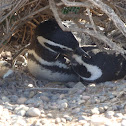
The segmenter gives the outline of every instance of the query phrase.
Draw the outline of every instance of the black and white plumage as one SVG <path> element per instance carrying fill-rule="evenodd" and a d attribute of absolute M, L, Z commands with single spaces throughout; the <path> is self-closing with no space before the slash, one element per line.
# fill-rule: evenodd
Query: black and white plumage
<path fill-rule="evenodd" d="M 62 52 L 67 49 L 67 50 L 71 51 L 78 46 L 78 43 L 71 32 L 65 32 L 60 28 L 55 20 L 49 20 L 44 22 L 43 22 L 39 25 L 38 26 L 35 31 L 35 38 L 33 42 L 31 44 L 28 51 L 28 69 L 32 75 L 33 75 L 37 78 L 42 80 L 59 81 L 67 81 L 65 82 L 72 81 L 78 81 L 79 79 L 79 78 L 75 72 L 72 69 L 69 63 L 66 62 L 66 60 L 63 55 L 60 55 L 59 52 Z"/>
<path fill-rule="evenodd" d="M 94 82 L 98 83 L 102 82 L 115 80 L 122 79 L 126 74 L 126 61 L 124 57 L 120 54 L 115 53 L 111 54 L 110 54 L 106 52 L 100 51 L 97 47 L 91 46 L 84 47 L 82 47 L 90 56 L 90 58 L 85 57 L 80 55 L 80 52 L 76 51 L 70 55 L 69 53 L 69 56 L 71 60 L 72 67 L 74 70 L 80 77 L 83 82 Z"/>

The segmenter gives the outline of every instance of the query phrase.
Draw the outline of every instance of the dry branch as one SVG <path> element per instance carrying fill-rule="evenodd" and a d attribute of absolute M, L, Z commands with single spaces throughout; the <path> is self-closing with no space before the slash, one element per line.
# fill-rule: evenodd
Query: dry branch
<path fill-rule="evenodd" d="M 91 3 L 100 8 L 103 12 L 107 14 L 112 21 L 113 21 L 116 26 L 122 33 L 126 38 L 126 25 L 114 11 L 114 10 L 107 5 L 105 4 L 100 0 L 89 0 Z"/>
<path fill-rule="evenodd" d="M 116 51 L 122 54 L 126 53 L 126 51 L 122 48 L 118 46 L 117 45 L 117 44 L 113 42 L 113 41 L 109 39 L 105 36 L 97 32 L 95 32 L 92 30 L 77 28 L 68 28 L 63 26 L 65 25 L 63 25 L 58 13 L 56 5 L 54 1 L 55 0 L 49 0 L 50 9 L 51 9 L 54 15 L 54 16 L 58 23 L 61 28 L 65 31 L 78 32 L 82 32 L 90 35 L 98 39 L 103 41 L 105 43 L 110 47 Z"/>

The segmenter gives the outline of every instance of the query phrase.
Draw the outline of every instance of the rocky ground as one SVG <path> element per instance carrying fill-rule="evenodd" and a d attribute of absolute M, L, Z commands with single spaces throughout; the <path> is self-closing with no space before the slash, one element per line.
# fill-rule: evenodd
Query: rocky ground
<path fill-rule="evenodd" d="M 12 75 L 0 80 L 0 126 L 126 126 L 126 81 L 122 80 L 114 82 L 107 82 L 96 85 L 92 83 L 86 87 L 80 82 L 76 83 L 72 82 L 67 83 L 49 82 L 35 80 L 35 79 L 23 72 L 16 71 Z M 67 88 L 68 84 L 70 88 Z"/>

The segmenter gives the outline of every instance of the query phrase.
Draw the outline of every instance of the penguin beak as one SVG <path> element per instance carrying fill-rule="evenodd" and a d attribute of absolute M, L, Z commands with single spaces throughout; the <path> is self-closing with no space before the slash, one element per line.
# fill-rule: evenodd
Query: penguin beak
<path fill-rule="evenodd" d="M 80 56 L 83 56 L 87 58 L 91 58 L 91 56 L 80 47 L 78 47 L 75 51 L 74 53 Z"/>
<path fill-rule="evenodd" d="M 77 49 L 73 51 L 67 50 L 64 51 L 64 56 L 65 56 L 71 60 L 72 56 L 72 55 L 77 54 L 75 55 L 83 56 L 87 58 L 91 58 L 91 56 L 87 53 L 80 47 L 77 48 Z"/>

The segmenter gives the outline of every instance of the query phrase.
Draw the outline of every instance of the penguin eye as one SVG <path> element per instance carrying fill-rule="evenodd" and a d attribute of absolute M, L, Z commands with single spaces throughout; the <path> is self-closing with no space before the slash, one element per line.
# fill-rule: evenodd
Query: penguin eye
<path fill-rule="evenodd" d="M 62 48 L 64 51 L 67 50 L 66 48 Z"/>

